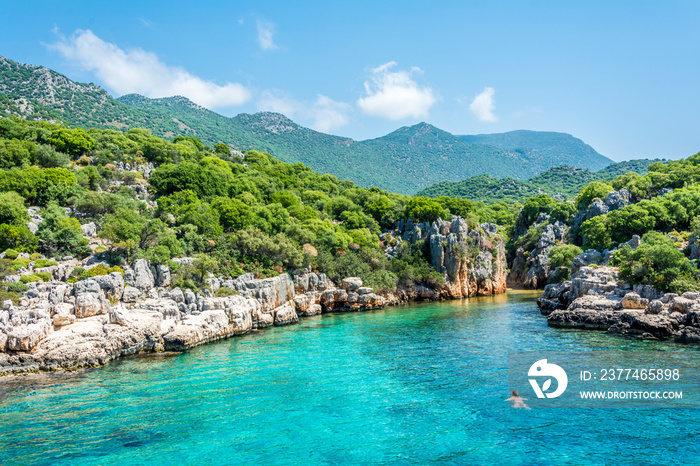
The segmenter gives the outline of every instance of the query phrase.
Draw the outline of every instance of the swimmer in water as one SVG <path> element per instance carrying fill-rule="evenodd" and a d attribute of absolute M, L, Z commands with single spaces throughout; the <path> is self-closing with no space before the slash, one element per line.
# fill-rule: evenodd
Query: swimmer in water
<path fill-rule="evenodd" d="M 515 408 L 520 408 L 531 409 L 525 403 L 526 399 L 519 396 L 517 390 L 513 390 L 512 392 L 512 396 L 505 400 L 506 401 L 512 401 L 513 403 L 512 407 Z"/>

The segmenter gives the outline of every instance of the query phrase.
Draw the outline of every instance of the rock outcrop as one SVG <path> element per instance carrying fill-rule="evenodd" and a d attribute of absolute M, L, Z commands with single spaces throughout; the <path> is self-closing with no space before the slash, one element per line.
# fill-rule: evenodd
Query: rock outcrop
<path fill-rule="evenodd" d="M 199 293 L 167 287 L 170 283 L 169 268 L 160 266 L 150 267 L 146 260 L 138 260 L 122 274 L 118 272 L 97 276 L 71 284 L 58 281 L 31 284 L 18 307 L 6 300 L 0 313 L 0 375 L 42 370 L 74 369 L 103 364 L 120 357 L 144 351 L 182 351 L 194 346 L 268 327 L 293 324 L 301 318 L 328 312 L 362 311 L 384 307 L 388 301 L 363 285 L 362 280 L 356 277 L 345 278 L 339 288 L 325 276 L 309 269 L 265 279 L 256 279 L 249 273 L 234 279 L 208 277 L 209 289 Z M 224 297 L 214 297 L 211 292 L 223 286 L 235 290 L 236 294 Z"/>
<path fill-rule="evenodd" d="M 505 256 L 505 243 L 497 232 L 497 226 L 493 224 L 483 224 L 470 229 L 461 217 L 456 216 L 449 222 L 440 219 L 432 223 L 415 224 L 411 221 L 398 223 L 396 231 L 402 235 L 394 240 L 399 243 L 405 241 L 414 244 L 419 241 L 423 241 L 429 251 L 431 265 L 437 272 L 443 275 L 444 285 L 438 288 L 431 288 L 415 284 L 399 288 L 395 296 L 399 301 L 408 301 L 430 299 L 447 299 L 499 293 L 506 291 L 506 282 L 507 266 Z M 390 258 L 395 250 L 396 246 L 387 248 L 387 254 Z"/>
<path fill-rule="evenodd" d="M 547 284 L 548 279 L 556 272 L 549 267 L 549 253 L 554 246 L 562 244 L 568 231 L 568 227 L 563 223 L 559 221 L 551 223 L 548 214 L 540 215 L 534 225 L 543 228 L 535 248 L 530 251 L 526 251 L 521 247 L 517 249 L 515 255 L 508 278 L 508 282 L 517 285 L 521 285 L 526 288 L 531 289 L 543 288 Z"/>
<path fill-rule="evenodd" d="M 547 286 L 544 292 L 537 301 L 542 313 L 548 316 L 548 324 L 553 327 L 560 327 L 599 330 L 651 339 L 674 339 L 679 342 L 700 343 L 700 293 L 685 293 L 681 296 L 672 293 L 662 294 L 648 285 L 631 287 L 617 281 L 617 269 L 613 267 L 581 267 L 571 281 Z"/>

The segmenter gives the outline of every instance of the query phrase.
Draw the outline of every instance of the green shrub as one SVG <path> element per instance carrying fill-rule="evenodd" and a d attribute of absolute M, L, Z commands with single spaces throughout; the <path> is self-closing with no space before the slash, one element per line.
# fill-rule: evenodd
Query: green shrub
<path fill-rule="evenodd" d="M 20 278 L 21 283 L 27 284 L 26 283 L 38 282 L 43 281 L 42 277 L 37 274 L 31 274 L 29 275 L 22 275 Z"/>
<path fill-rule="evenodd" d="M 47 282 L 51 281 L 52 279 L 53 278 L 51 273 L 49 272 L 35 272 L 35 276 L 36 275 L 40 277 L 42 281 Z"/>
<path fill-rule="evenodd" d="M 647 284 L 665 292 L 683 292 L 691 290 L 680 288 L 688 286 L 696 290 L 696 285 L 690 285 L 697 282 L 697 272 L 689 260 L 674 245 L 672 240 L 657 232 L 649 232 L 642 238 L 642 242 L 638 248 L 633 250 L 627 245 L 623 248 L 613 253 L 612 265 L 619 266 L 619 276 L 622 281 L 632 284 Z"/>
<path fill-rule="evenodd" d="M 87 270 L 88 278 L 97 276 L 108 275 L 114 272 L 119 272 L 123 276 L 125 272 L 123 268 L 116 266 L 108 267 L 103 264 L 98 264 L 98 265 Z"/>
<path fill-rule="evenodd" d="M 30 255 L 30 260 L 35 261 L 41 259 L 41 254 L 35 252 Z"/>
<path fill-rule="evenodd" d="M 223 286 L 219 288 L 218 288 L 214 294 L 217 297 L 226 297 L 239 294 L 239 292 L 228 287 Z"/>
<path fill-rule="evenodd" d="M 18 283 L 11 283 L 7 284 L 7 290 L 10 292 L 20 294 L 20 295 L 30 289 L 29 288 L 26 284 L 25 284 L 21 282 L 16 282 Z"/>
<path fill-rule="evenodd" d="M 14 260 L 18 258 L 19 254 L 19 252 L 15 250 L 11 249 L 7 249 L 5 252 L 5 257 L 9 259 Z"/>
<path fill-rule="evenodd" d="M 0 249 L 10 248 L 17 251 L 22 252 L 34 251 L 38 243 L 38 239 L 27 227 L 0 223 Z"/>
<path fill-rule="evenodd" d="M 552 247 L 548 255 L 549 259 L 548 263 L 551 269 L 556 270 L 556 273 L 550 282 L 557 283 L 568 279 L 570 275 L 573 259 L 584 251 L 578 246 L 568 244 Z"/>
<path fill-rule="evenodd" d="M 35 260 L 33 266 L 35 269 L 40 268 L 48 267 L 52 266 L 57 265 L 57 262 L 52 260 L 46 259 L 37 259 L 39 260 Z"/>
<path fill-rule="evenodd" d="M 14 271 L 17 271 L 22 268 L 26 268 L 29 264 L 31 261 L 28 259 L 22 258 L 18 258 L 13 261 L 12 262 L 12 267 Z"/>

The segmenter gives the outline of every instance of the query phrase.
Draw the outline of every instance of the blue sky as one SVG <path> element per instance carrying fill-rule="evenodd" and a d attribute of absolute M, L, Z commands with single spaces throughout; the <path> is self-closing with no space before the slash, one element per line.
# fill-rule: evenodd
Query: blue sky
<path fill-rule="evenodd" d="M 276 2 L 272 1 L 177 1 L 65 2 L 0 0 L 4 18 L 0 34 L 0 54 L 16 61 L 47 66 L 75 80 L 100 84 L 115 96 L 134 91 L 154 98 L 178 93 L 227 116 L 266 110 L 280 111 L 301 124 L 330 133 L 360 139 L 377 138 L 400 127 L 424 121 L 456 134 L 488 133 L 524 129 L 568 132 L 614 160 L 648 157 L 682 158 L 700 151 L 700 1 L 545 2 L 439 1 Z"/>

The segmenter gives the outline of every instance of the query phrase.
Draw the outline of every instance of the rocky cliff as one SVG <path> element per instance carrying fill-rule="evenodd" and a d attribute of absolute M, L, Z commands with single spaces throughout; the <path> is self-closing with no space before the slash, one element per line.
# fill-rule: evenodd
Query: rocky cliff
<path fill-rule="evenodd" d="M 404 241 L 415 244 L 421 241 L 428 250 L 432 267 L 443 276 L 444 285 L 436 289 L 415 285 L 400 287 L 396 294 L 400 300 L 409 301 L 425 299 L 442 299 L 459 298 L 498 293 L 506 291 L 506 281 L 507 269 L 504 240 L 497 232 L 497 226 L 489 222 L 470 229 L 462 217 L 454 216 L 450 222 L 439 219 L 432 223 L 399 222 L 393 234 L 395 245 L 386 250 L 388 257 L 393 257 L 400 243 Z"/>

